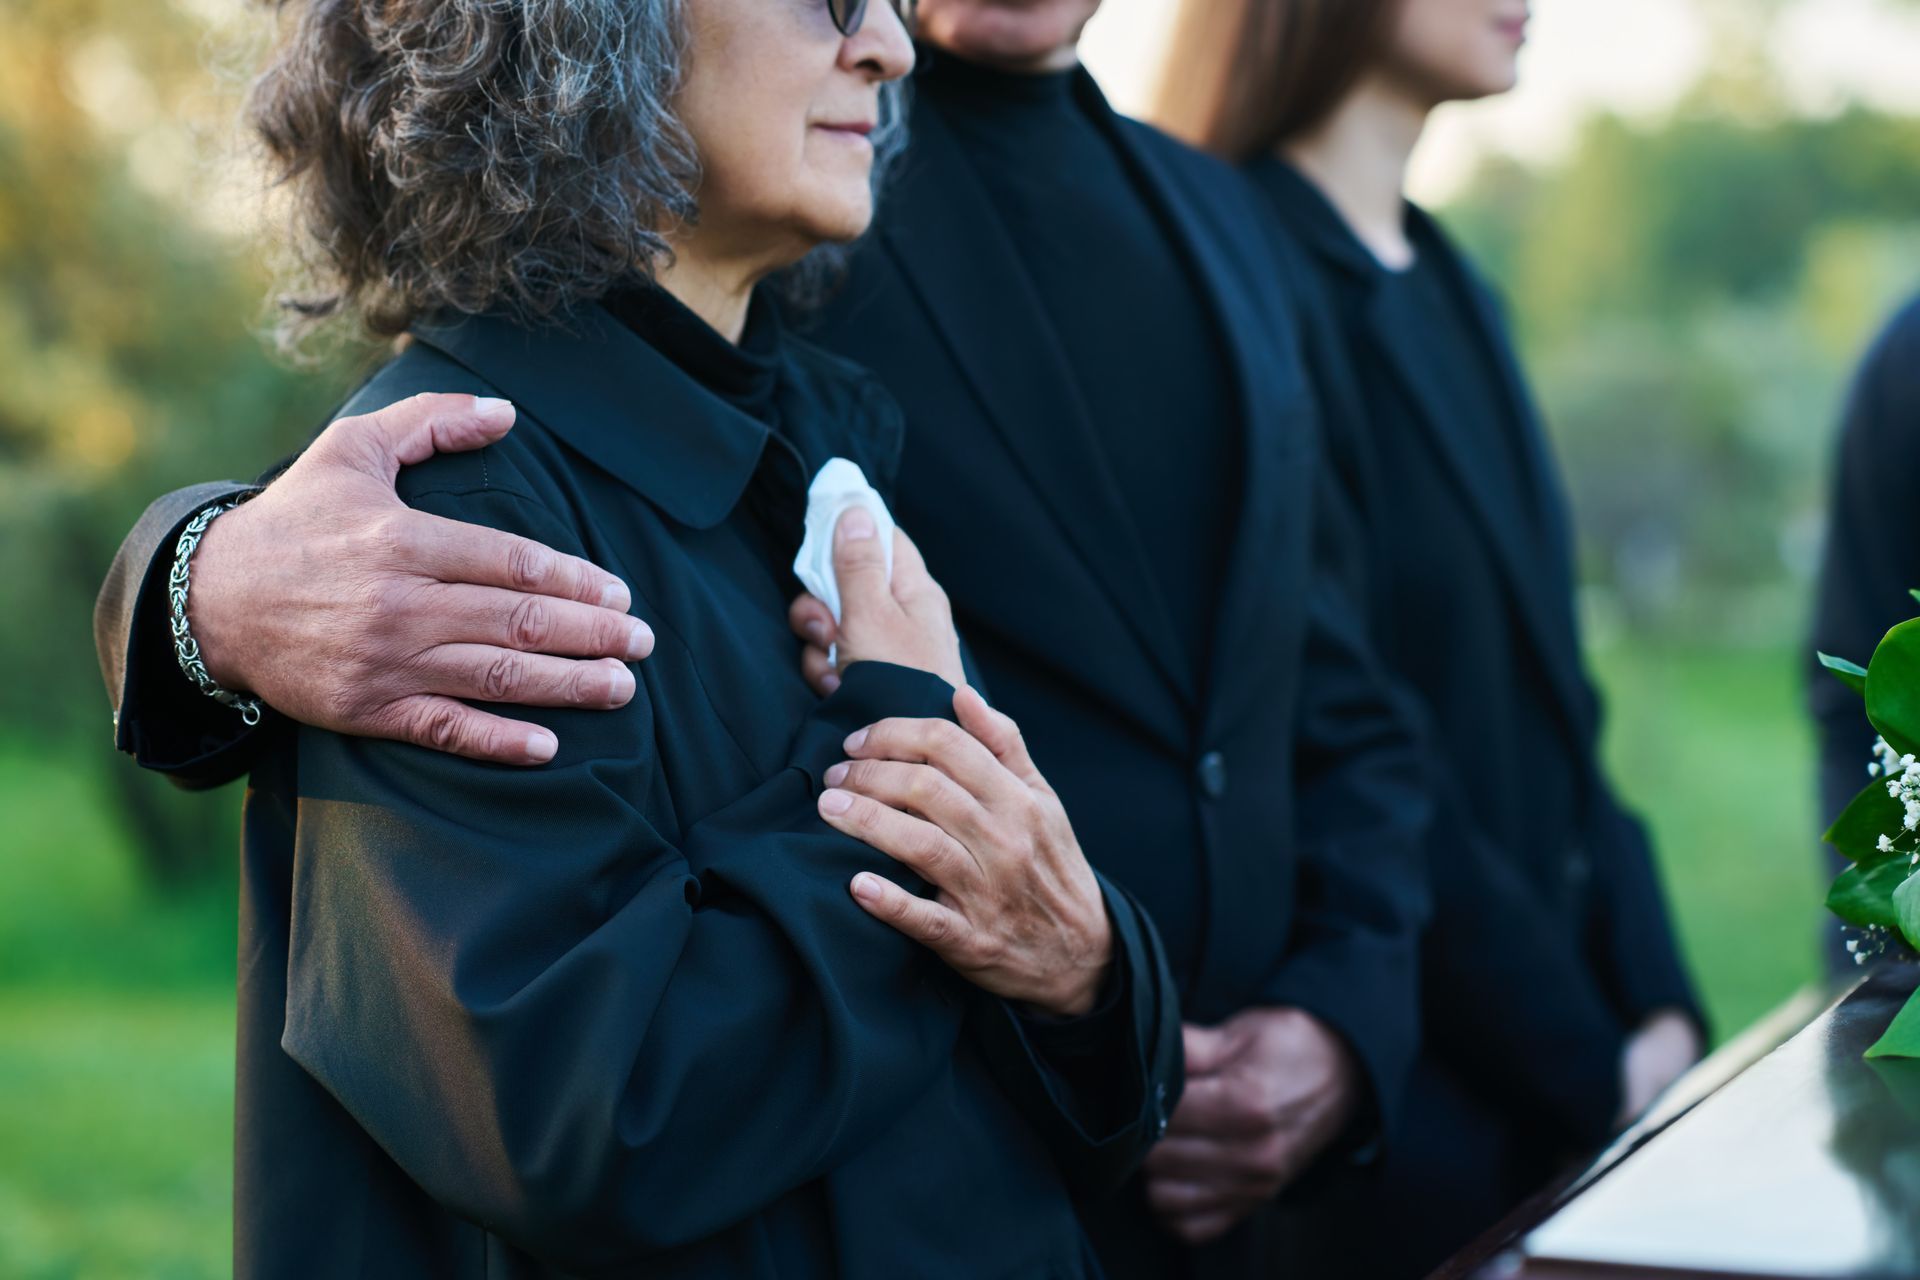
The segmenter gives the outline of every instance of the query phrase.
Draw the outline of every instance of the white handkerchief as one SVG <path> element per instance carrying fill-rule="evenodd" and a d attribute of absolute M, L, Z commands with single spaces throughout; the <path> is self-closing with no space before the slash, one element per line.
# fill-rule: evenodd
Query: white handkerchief
<path fill-rule="evenodd" d="M 809 486 L 804 539 L 792 568 L 807 590 L 827 605 L 837 624 L 841 618 L 841 602 L 832 559 L 834 531 L 842 514 L 855 507 L 864 507 L 872 516 L 881 542 L 889 583 L 893 565 L 894 521 L 881 496 L 868 482 L 860 466 L 849 460 L 837 457 L 826 462 Z"/>

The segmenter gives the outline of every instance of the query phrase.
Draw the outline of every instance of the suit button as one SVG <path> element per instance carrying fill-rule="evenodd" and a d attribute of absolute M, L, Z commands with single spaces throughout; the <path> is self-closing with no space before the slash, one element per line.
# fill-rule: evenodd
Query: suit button
<path fill-rule="evenodd" d="M 1155 1085 L 1154 1102 L 1155 1127 L 1156 1137 L 1164 1137 L 1170 1124 L 1166 1106 L 1166 1086 L 1164 1082 L 1160 1082 Z"/>
<path fill-rule="evenodd" d="M 1577 899 L 1586 892 L 1592 877 L 1592 868 L 1591 859 L 1583 847 L 1576 846 L 1568 850 L 1564 866 L 1564 878 L 1569 892 Z"/>
<path fill-rule="evenodd" d="M 1196 780 L 1201 791 L 1209 799 L 1217 801 L 1223 797 L 1227 788 L 1227 774 L 1225 757 L 1220 751 L 1210 751 L 1200 758 L 1196 766 Z"/>

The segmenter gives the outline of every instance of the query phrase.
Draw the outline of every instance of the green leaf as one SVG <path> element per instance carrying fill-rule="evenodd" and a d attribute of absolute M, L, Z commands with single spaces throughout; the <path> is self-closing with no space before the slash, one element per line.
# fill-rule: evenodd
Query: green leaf
<path fill-rule="evenodd" d="M 1920 1058 L 1920 992 L 1916 992 L 1896 1015 L 1887 1030 L 1877 1042 L 1867 1049 L 1865 1055 L 1868 1059 L 1883 1058 Z"/>
<path fill-rule="evenodd" d="M 1898 928 L 1898 921 L 1893 902 L 1893 893 L 1907 879 L 1910 868 L 1904 859 L 1895 859 L 1868 866 L 1855 866 L 1843 871 L 1830 888 L 1826 906 L 1835 914 L 1854 925 Z"/>
<path fill-rule="evenodd" d="M 1897 625 L 1888 632 L 1876 648 L 1868 666 L 1865 693 L 1867 716 L 1877 730 L 1900 754 L 1920 753 L 1920 618 Z"/>
<path fill-rule="evenodd" d="M 1910 1057 L 1884 1053 L 1876 1057 L 1870 1048 L 1867 1065 L 1880 1080 L 1901 1110 L 1916 1122 L 1920 1122 L 1920 1062 Z"/>
<path fill-rule="evenodd" d="M 1893 903 L 1898 927 L 1910 946 L 1920 951 L 1920 875 L 1910 875 L 1893 893 Z"/>
<path fill-rule="evenodd" d="M 1856 865 L 1871 866 L 1901 855 L 1897 851 L 1883 852 L 1878 847 L 1879 836 L 1884 835 L 1896 837 L 1903 832 L 1904 809 L 1899 800 L 1889 795 L 1884 781 L 1875 780 L 1860 792 L 1826 832 L 1824 838 Z"/>
<path fill-rule="evenodd" d="M 1864 695 L 1866 684 L 1867 670 L 1856 663 L 1821 652 L 1817 652 L 1817 657 L 1822 666 L 1835 675 L 1842 683 Z"/>
<path fill-rule="evenodd" d="M 1910 589 L 1909 594 L 1918 602 L 1920 602 L 1920 589 Z"/>

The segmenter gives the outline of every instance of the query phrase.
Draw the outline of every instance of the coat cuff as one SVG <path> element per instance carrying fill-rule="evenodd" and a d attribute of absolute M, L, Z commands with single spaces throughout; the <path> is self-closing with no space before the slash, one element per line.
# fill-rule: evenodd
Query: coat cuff
<path fill-rule="evenodd" d="M 1176 994 L 1156 932 L 1137 904 L 1120 889 L 1100 879 L 1114 938 L 1114 968 L 1102 1007 L 1082 1018 L 1054 1022 L 1025 1016 L 1003 1000 L 986 1001 L 981 1005 L 979 1034 L 1001 1083 L 1034 1123 L 1076 1193 L 1096 1196 L 1109 1194 L 1123 1185 L 1165 1130 L 1183 1088 L 1180 1019 Z"/>
<path fill-rule="evenodd" d="M 879 661 L 861 661 L 848 666 L 838 687 L 817 706 L 797 735 L 791 753 L 790 763 L 808 773 L 816 794 L 825 788 L 824 772 L 846 758 L 845 739 L 854 732 L 884 719 L 898 718 L 955 720 L 953 686 L 942 678 L 922 670 Z"/>
<path fill-rule="evenodd" d="M 154 503 L 124 543 L 96 610 L 96 641 L 110 694 L 115 697 L 115 744 L 141 766 L 193 789 L 219 785 L 247 773 L 269 728 L 270 711 L 259 726 L 247 727 L 237 712 L 210 699 L 187 679 L 174 656 L 167 589 L 176 543 L 184 526 L 205 507 L 249 491 L 251 487 L 219 484 L 178 491 Z M 137 566 L 144 566 L 136 583 L 131 580 Z"/>

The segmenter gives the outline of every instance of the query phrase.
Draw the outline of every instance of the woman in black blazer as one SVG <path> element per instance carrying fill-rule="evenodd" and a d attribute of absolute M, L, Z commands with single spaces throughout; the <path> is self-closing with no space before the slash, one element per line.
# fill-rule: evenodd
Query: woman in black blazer
<path fill-rule="evenodd" d="M 1640 1111 L 1699 1054 L 1701 1017 L 1676 949 L 1643 827 L 1619 805 L 1597 762 L 1599 709 L 1577 641 L 1568 512 L 1537 417 L 1495 302 L 1441 228 L 1402 194 L 1408 158 L 1433 107 L 1511 89 L 1529 15 L 1523 0 L 1194 0 L 1175 41 L 1161 115 L 1172 128 L 1241 163 L 1271 208 L 1287 276 L 1275 282 L 1297 306 L 1339 490 L 1328 497 L 1352 527 L 1340 556 L 1343 576 L 1365 604 L 1377 646 L 1424 710 L 1441 803 L 1428 851 L 1436 911 L 1423 952 L 1424 1054 L 1379 1168 L 1341 1203 L 1305 1216 L 1310 1256 L 1366 1276 L 1422 1275 L 1546 1179 L 1557 1164 Z"/>
<path fill-rule="evenodd" d="M 511 436 L 406 469 L 399 492 L 416 509 L 533 538 L 620 574 L 658 639 L 624 707 L 538 711 L 552 760 L 522 771 L 307 727 L 286 730 L 254 768 L 245 825 L 236 1178 L 236 1268 L 242 1275 L 792 1277 L 1094 1275 L 1069 1194 L 1124 1179 L 1178 1088 L 1178 1012 L 1156 938 L 1132 901 L 1096 878 L 1009 722 L 972 693 L 945 599 L 904 536 L 887 553 L 871 511 L 837 523 L 842 684 L 822 701 L 806 685 L 787 617 L 811 477 L 836 456 L 890 487 L 903 424 L 877 381 L 784 335 L 757 282 L 823 243 L 856 237 L 869 220 L 877 128 L 913 53 L 892 7 L 791 0 L 583 0 L 553 9 L 462 0 L 370 1 L 301 12 L 255 96 L 255 116 L 314 234 L 317 277 L 304 314 L 340 314 L 410 341 L 345 407 L 366 415 L 427 389 L 446 393 L 441 430 L 454 436 L 519 413 Z M 875 778 L 843 790 L 850 751 Z M 349 447 L 338 423 L 316 450 Z"/>

